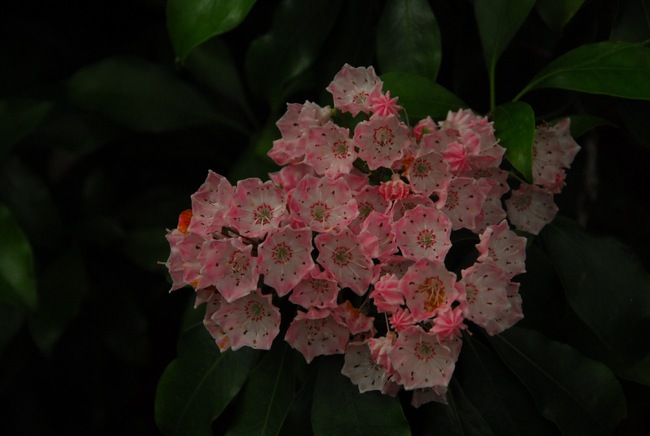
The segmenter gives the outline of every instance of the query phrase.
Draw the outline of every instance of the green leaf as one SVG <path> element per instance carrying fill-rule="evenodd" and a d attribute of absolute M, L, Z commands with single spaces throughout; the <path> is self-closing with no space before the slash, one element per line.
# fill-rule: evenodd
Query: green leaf
<path fill-rule="evenodd" d="M 201 125 L 221 124 L 248 135 L 248 130 L 238 122 L 216 113 L 210 104 L 195 89 L 155 64 L 138 58 L 122 57 L 113 57 L 84 68 L 73 75 L 68 84 L 68 93 L 73 102 L 85 109 L 99 112 L 119 123 L 138 131 L 151 132 L 164 132 Z"/>
<path fill-rule="evenodd" d="M 3 253 L 0 257 L 0 300 L 32 310 L 36 310 L 37 300 L 36 284 L 34 276 L 34 264 L 31 246 L 21 229 L 14 219 L 10 211 L 4 204 L 0 203 L 0 253 Z"/>
<path fill-rule="evenodd" d="M 610 435 L 616 426 L 626 415 L 626 401 L 621 387 L 616 378 L 605 365 L 585 357 L 569 346 L 549 339 L 540 333 L 517 327 L 512 327 L 501 334 L 488 338 L 503 360 L 531 393 L 541 414 L 556 424 L 564 434 Z"/>
<path fill-rule="evenodd" d="M 476 339 L 465 335 L 463 339 L 463 347 L 457 368 L 459 378 L 462 382 L 463 390 L 467 398 L 473 405 L 494 431 L 497 435 L 548 435 L 557 433 L 551 423 L 540 416 L 530 395 L 507 368 L 503 364 L 495 353 Z"/>
<path fill-rule="evenodd" d="M 610 39 L 632 42 L 643 42 L 650 39 L 650 0 L 622 0 L 618 2 L 618 10 L 611 28 Z"/>
<path fill-rule="evenodd" d="M 403 413 L 399 400 L 374 391 L 361 394 L 358 389 L 348 378 L 341 374 L 342 362 L 340 356 L 323 358 L 316 361 L 319 365 L 319 369 L 314 390 L 312 413 L 312 423 L 314 436 L 325 435 L 352 434 L 356 436 L 381 434 L 386 436 L 397 435 L 410 435 L 409 425 Z"/>
<path fill-rule="evenodd" d="M 491 108 L 495 107 L 495 73 L 497 61 L 519 29 L 529 14 L 536 0 L 475 0 L 474 9 L 490 83 L 490 94 Z"/>
<path fill-rule="evenodd" d="M 641 44 L 616 41 L 606 41 L 598 43 L 584 45 L 569 52 L 552 62 L 536 75 L 514 100 L 517 100 L 526 93 L 534 89 L 545 88 L 557 88 L 595 94 L 602 94 L 625 98 L 644 100 L 650 100 L 650 50 Z"/>
<path fill-rule="evenodd" d="M 255 3 L 255 0 L 168 0 L 167 5 L 167 25 L 170 38 L 179 61 L 184 61 L 192 49 L 210 38 L 228 31 L 236 27 L 244 20 Z"/>
<path fill-rule="evenodd" d="M 201 323 L 186 331 L 182 336 L 179 345 L 178 358 L 169 364 L 161 377 L 156 394 L 155 407 L 155 420 L 158 427 L 164 435 L 212 435 L 211 423 L 218 416 L 237 394 L 245 382 L 252 367 L 258 359 L 260 352 L 249 348 L 243 348 L 235 352 L 229 350 L 221 354 L 213 339 Z"/>
<path fill-rule="evenodd" d="M 85 268 L 81 254 L 77 248 L 73 246 L 62 252 L 48 264 L 40 277 L 38 289 L 39 297 L 39 307 L 29 318 L 29 326 L 35 343 L 45 355 L 50 355 L 59 338 L 66 327 L 78 314 L 85 296 L 87 287 Z"/>
<path fill-rule="evenodd" d="M 411 72 L 435 80 L 440 66 L 441 58 L 441 46 L 440 31 L 435 17 L 431 8 L 426 0 L 389 0 L 386 4 L 381 18 L 378 25 L 377 38 L 377 54 L 379 66 L 383 73 L 392 72 Z"/>
<path fill-rule="evenodd" d="M 422 415 L 419 420 L 424 421 L 423 424 L 426 429 L 435 429 L 437 433 L 446 435 L 471 436 L 487 436 L 495 434 L 493 430 L 483 417 L 478 409 L 469 401 L 464 392 L 462 387 L 456 379 L 452 377 L 446 396 L 448 401 L 447 405 L 435 402 L 426 404 L 420 407 Z"/>
<path fill-rule="evenodd" d="M 14 145 L 27 135 L 38 125 L 53 106 L 52 102 L 44 101 L 22 99 L 20 100 L 6 100 L 0 101 L 0 157 L 10 149 Z"/>
<path fill-rule="evenodd" d="M 533 143 L 535 132 L 535 116 L 533 110 L 528 104 L 521 102 L 512 102 L 496 107 L 494 113 L 494 126 L 500 145 L 506 148 L 506 157 L 511 164 L 530 182 L 532 181 L 532 159 Z"/>
<path fill-rule="evenodd" d="M 264 95 L 273 109 L 283 105 L 287 96 L 287 89 L 291 82 L 307 70 L 316 60 L 336 20 L 341 0 L 313 0 L 308 2 L 296 0 L 283 0 L 274 13 L 272 28 L 270 32 L 256 39 L 250 44 L 246 57 L 246 74 L 248 85 L 253 92 Z"/>
<path fill-rule="evenodd" d="M 559 217 L 540 234 L 544 247 L 562 282 L 566 297 L 573 311 L 591 328 L 610 351 L 636 359 L 644 358 L 650 351 L 650 342 L 646 340 L 650 335 L 650 276 L 642 264 L 628 248 L 612 237 L 598 237 L 590 235 L 575 223 L 565 218 Z"/>
<path fill-rule="evenodd" d="M 560 32 L 582 6 L 585 0 L 537 0 L 536 5 L 536 10 L 544 22 L 553 30 L 557 32 Z"/>
<path fill-rule="evenodd" d="M 409 118 L 422 119 L 428 116 L 434 118 L 446 116 L 448 111 L 454 111 L 467 106 L 462 100 L 442 86 L 425 77 L 412 73 L 394 72 L 381 75 L 381 80 L 384 82 L 383 91 L 390 90 L 392 97 L 399 97 L 398 103 L 405 108 Z"/>
<path fill-rule="evenodd" d="M 203 84 L 218 95 L 237 105 L 251 121 L 256 120 L 249 106 L 242 81 L 241 74 L 236 67 L 228 46 L 218 38 L 214 38 L 196 47 L 189 55 L 185 62 L 185 66 L 189 72 Z"/>
<path fill-rule="evenodd" d="M 278 435 L 291 406 L 294 397 L 295 381 L 293 370 L 292 350 L 286 342 L 280 340 L 262 360 L 252 373 L 246 385 L 240 395 L 239 407 L 232 426 L 227 431 L 226 435 Z"/>

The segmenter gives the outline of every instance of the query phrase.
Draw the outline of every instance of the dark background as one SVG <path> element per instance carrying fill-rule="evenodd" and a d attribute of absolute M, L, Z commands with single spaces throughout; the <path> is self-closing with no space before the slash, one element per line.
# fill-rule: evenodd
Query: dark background
<path fill-rule="evenodd" d="M 175 227 L 178 213 L 190 206 L 189 197 L 204 180 L 208 169 L 227 175 L 247 162 L 241 160 L 249 138 L 218 126 L 197 126 L 160 132 L 133 129 L 77 105 L 68 96 L 68 82 L 77 71 L 111 56 L 127 55 L 145 59 L 208 94 L 202 85 L 177 66 L 165 25 L 165 2 L 161 0 L 116 1 L 4 2 L 0 9 L 0 101 L 52 101 L 52 107 L 37 125 L 0 158 L 0 201 L 9 207 L 33 248 L 39 291 L 39 308 L 34 312 L 0 302 L 0 402 L 0 434 L 65 434 L 82 431 L 88 434 L 158 434 L 152 417 L 156 385 L 165 367 L 176 356 L 176 345 L 185 310 L 191 306 L 191 291 L 182 290 L 170 295 L 166 268 L 157 261 L 165 261 L 168 253 L 164 229 Z M 632 247 L 649 267 L 647 218 L 650 214 L 647 174 L 650 150 L 623 128 L 603 127 L 579 139 L 583 149 L 570 173 L 567 191 L 558 201 L 564 214 L 580 220 L 592 233 L 614 235 Z M 501 91 L 508 97 L 508 87 L 519 90 L 528 71 L 538 67 L 533 60 L 547 60 L 587 32 L 594 39 L 611 18 L 614 2 L 591 2 L 548 53 L 536 54 L 522 69 L 510 70 L 504 66 L 530 59 L 530 44 L 540 35 L 523 35 L 523 42 L 504 52 Z M 485 99 L 472 99 L 476 90 L 485 88 L 480 51 L 460 55 L 446 45 L 439 82 L 457 83 L 453 91 L 480 110 L 488 110 Z M 224 36 L 239 70 L 243 71 L 245 49 L 252 40 L 269 29 L 269 17 L 278 2 L 261 1 L 242 25 Z M 581 102 L 591 104 L 590 112 L 605 116 L 621 126 L 625 121 L 614 102 L 586 97 Z M 442 33 L 477 39 L 476 30 L 458 25 L 467 21 L 440 22 Z M 315 86 L 303 88 L 291 101 L 317 100 L 328 83 L 316 78 Z M 538 108 L 561 104 L 565 94 L 547 91 L 532 95 Z M 270 109 L 247 91 L 259 129 L 270 115 Z M 381 9 L 365 1 L 369 14 L 377 17 Z M 460 70 L 479 75 L 462 83 Z M 434 2 L 434 9 L 449 12 L 443 2 Z M 349 60 L 373 59 L 373 51 Z M 464 1 L 459 14 L 471 9 Z M 216 105 L 227 104 L 211 96 Z M 593 175 L 599 184 L 591 186 Z"/>

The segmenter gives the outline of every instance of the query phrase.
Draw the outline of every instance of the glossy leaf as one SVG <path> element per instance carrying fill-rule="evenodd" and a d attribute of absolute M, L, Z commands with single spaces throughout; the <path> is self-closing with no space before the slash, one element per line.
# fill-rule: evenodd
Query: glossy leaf
<path fill-rule="evenodd" d="M 251 120 L 255 119 L 249 105 L 242 81 L 242 76 L 236 67 L 228 46 L 218 38 L 212 38 L 211 40 L 193 49 L 186 59 L 185 66 L 189 72 L 212 91 L 228 100 L 229 104 L 233 103 L 243 110 L 244 114 Z"/>
<path fill-rule="evenodd" d="M 477 23 L 490 83 L 490 94 L 491 108 L 495 107 L 495 73 L 497 61 L 519 29 L 529 14 L 536 0 L 475 0 L 474 7 Z"/>
<path fill-rule="evenodd" d="M 494 126 L 500 145 L 506 148 L 506 158 L 528 181 L 532 181 L 532 167 L 533 143 L 535 132 L 535 116 L 533 110 L 528 104 L 521 102 L 511 102 L 497 107 L 494 112 Z"/>
<path fill-rule="evenodd" d="M 557 32 L 560 32 L 565 26 L 569 22 L 582 6 L 585 0 L 537 0 L 536 5 L 536 10 L 544 22 L 552 29 Z"/>
<path fill-rule="evenodd" d="M 10 211 L 5 205 L 0 203 L 0 253 L 3 253 L 0 257 L 0 300 L 32 310 L 36 309 L 37 301 L 37 294 L 34 273 L 34 263 L 31 245 Z"/>
<path fill-rule="evenodd" d="M 517 327 L 513 327 L 498 335 L 490 337 L 490 341 L 500 356 L 531 393 L 541 414 L 556 424 L 564 434 L 610 435 L 616 426 L 626 415 L 626 404 L 622 389 L 616 378 L 605 365 L 585 357 L 569 346 L 549 339 L 540 333 L 530 330 Z"/>
<path fill-rule="evenodd" d="M 68 84 L 69 95 L 73 102 L 86 109 L 99 112 L 119 123 L 138 131 L 151 132 L 165 132 L 199 125 L 222 124 L 247 134 L 247 129 L 238 122 L 216 113 L 208 102 L 193 88 L 157 65 L 141 59 L 126 57 L 114 57 L 84 68 L 73 75 Z"/>
<path fill-rule="evenodd" d="M 319 359 L 319 369 L 314 390 L 312 413 L 312 423 L 314 435 L 354 434 L 359 436 L 380 434 L 388 436 L 395 435 L 410 435 L 409 426 L 403 413 L 399 400 L 382 394 L 377 391 L 368 392 L 361 394 L 356 386 L 345 376 L 340 373 L 343 361 L 339 356 Z"/>
<path fill-rule="evenodd" d="M 158 427 L 164 435 L 210 435 L 212 421 L 218 416 L 237 394 L 247 379 L 250 370 L 260 355 L 259 351 L 248 348 L 220 353 L 213 339 L 201 323 L 186 331 L 181 337 L 177 359 L 170 363 L 161 377 L 156 394 L 155 409 L 155 419 Z"/>
<path fill-rule="evenodd" d="M 462 383 L 463 391 L 468 399 L 497 435 L 553 435 L 556 431 L 551 423 L 540 416 L 530 395 L 493 351 L 474 338 L 466 335 L 463 339 L 463 346 L 457 367 L 458 376 Z"/>
<path fill-rule="evenodd" d="M 336 19 L 341 2 L 340 0 L 315 0 L 307 2 L 295 0 L 283 0 L 276 9 L 270 32 L 256 39 L 250 44 L 246 57 L 246 75 L 249 87 L 256 93 L 264 95 L 273 109 L 282 106 L 286 99 L 289 85 L 315 62 Z"/>
<path fill-rule="evenodd" d="M 620 0 L 618 4 L 617 12 L 611 30 L 610 39 L 632 42 L 643 42 L 650 39 L 650 0 Z"/>
<path fill-rule="evenodd" d="M 541 235 L 543 245 L 561 279 L 566 297 L 571 307 L 580 318 L 591 328 L 610 351 L 637 359 L 645 357 L 650 351 L 650 342 L 646 340 L 650 335 L 650 276 L 641 263 L 629 249 L 612 237 L 598 237 L 590 235 L 575 223 L 565 218 L 559 217 Z"/>
<path fill-rule="evenodd" d="M 377 29 L 377 50 L 378 64 L 383 73 L 392 72 L 411 72 L 435 80 L 440 66 L 441 58 L 441 48 L 440 31 L 435 17 L 431 8 L 426 0 L 389 0 L 386 4 Z"/>
<path fill-rule="evenodd" d="M 519 95 L 515 99 L 534 89 L 545 88 L 555 88 L 634 99 L 650 100 L 650 49 L 641 44 L 613 41 L 607 41 L 581 46 L 565 54 L 549 64 L 535 76 Z"/>
<path fill-rule="evenodd" d="M 285 341 L 279 341 L 263 359 L 251 374 L 249 379 L 240 395 L 240 405 L 231 427 L 227 431 L 226 435 L 278 435 L 286 418 L 294 398 L 295 380 L 293 370 L 292 350 Z"/>
<path fill-rule="evenodd" d="M 87 287 L 85 268 L 81 254 L 75 247 L 70 247 L 51 261 L 39 278 L 39 306 L 36 312 L 30 316 L 29 321 L 30 330 L 35 343 L 44 354 L 49 355 L 66 327 L 78 314 L 85 296 Z"/>
<path fill-rule="evenodd" d="M 454 111 L 467 106 L 462 100 L 442 86 L 425 77 L 411 73 L 394 72 L 381 75 L 381 79 L 384 83 L 383 90 L 385 91 L 390 90 L 392 97 L 399 97 L 398 103 L 407 109 L 409 118 L 420 119 L 430 116 L 433 118 L 446 116 L 448 111 Z"/>
<path fill-rule="evenodd" d="M 168 0 L 167 5 L 167 22 L 168 32 L 178 58 L 183 62 L 193 48 L 210 38 L 228 31 L 239 25 L 245 19 L 256 0 Z"/>
<path fill-rule="evenodd" d="M 446 396 L 448 404 L 433 402 L 422 405 L 417 412 L 415 425 L 422 428 L 416 433 L 431 434 L 432 429 L 438 434 L 454 436 L 487 436 L 496 434 L 481 414 L 479 410 L 468 400 L 459 382 L 454 378 L 451 379 Z"/>
<path fill-rule="evenodd" d="M 10 149 L 15 144 L 28 134 L 38 125 L 53 106 L 52 102 L 35 100 L 4 100 L 0 102 L 0 157 Z"/>

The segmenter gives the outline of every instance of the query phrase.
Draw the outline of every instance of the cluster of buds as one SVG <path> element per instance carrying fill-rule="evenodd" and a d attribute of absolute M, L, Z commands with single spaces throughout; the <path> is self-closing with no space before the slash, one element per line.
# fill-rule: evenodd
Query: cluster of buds
<path fill-rule="evenodd" d="M 363 392 L 374 389 L 393 396 L 402 388 L 413 392 L 413 405 L 444 399 L 462 344 L 462 330 L 473 324 L 494 335 L 510 327 L 523 317 L 518 283 L 512 279 L 525 271 L 526 239 L 510 229 L 509 221 L 526 232 L 536 233 L 556 214 L 552 196 L 562 188 L 564 173 L 579 148 L 568 134 L 568 121 L 539 128 L 535 142 L 534 186 L 521 183 L 517 191 L 510 191 L 507 171 L 501 168 L 505 149 L 499 145 L 491 121 L 468 110 L 451 111 L 443 122 L 426 118 L 411 127 L 401 119 L 405 112 L 372 69 L 345 65 L 326 89 L 333 95 L 334 109 L 312 103 L 290 104 L 277 124 L 282 137 L 274 142 L 269 156 L 283 168 L 265 181 L 253 178 L 238 181 L 235 187 L 223 176 L 212 172 L 192 198 L 192 209 L 182 213 L 177 228 L 166 234 L 172 250 L 166 264 L 173 280 L 172 291 L 190 284 L 197 292 L 196 304 L 208 303 L 204 322 L 221 351 L 245 346 L 268 350 L 282 329 L 284 339 L 310 362 L 318 355 L 345 354 L 343 371 Z"/>

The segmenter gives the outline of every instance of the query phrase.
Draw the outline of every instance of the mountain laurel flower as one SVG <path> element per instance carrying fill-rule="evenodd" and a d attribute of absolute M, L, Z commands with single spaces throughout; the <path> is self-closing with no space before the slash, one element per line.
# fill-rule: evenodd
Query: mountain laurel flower
<path fill-rule="evenodd" d="M 532 183 L 517 182 L 503 163 L 504 152 L 491 120 L 466 108 L 448 112 L 444 121 L 425 116 L 410 126 L 407 107 L 402 108 L 372 67 L 355 67 L 345 64 L 326 88 L 333 100 L 330 107 L 311 102 L 289 103 L 276 124 L 278 135 L 267 154 L 281 169 L 269 174 L 270 181 L 247 177 L 233 185 L 223 176 L 209 170 L 205 181 L 190 197 L 191 207 L 180 213 L 176 227 L 165 234 L 171 252 L 164 264 L 171 277 L 171 291 L 190 286 L 196 293 L 194 304 L 205 309 L 203 324 L 221 352 L 247 347 L 269 351 L 276 339 L 285 341 L 310 364 L 319 355 L 343 354 L 342 373 L 363 392 L 375 390 L 394 397 L 402 390 L 411 391 L 413 407 L 434 401 L 447 404 L 447 391 L 463 342 L 463 330 L 471 334 L 481 329 L 491 336 L 502 332 L 523 319 L 522 297 L 514 277 L 526 271 L 526 239 L 511 228 L 537 235 L 558 211 L 553 199 L 566 183 L 566 172 L 580 148 L 569 134 L 569 118 L 537 127 L 533 142 Z"/>

